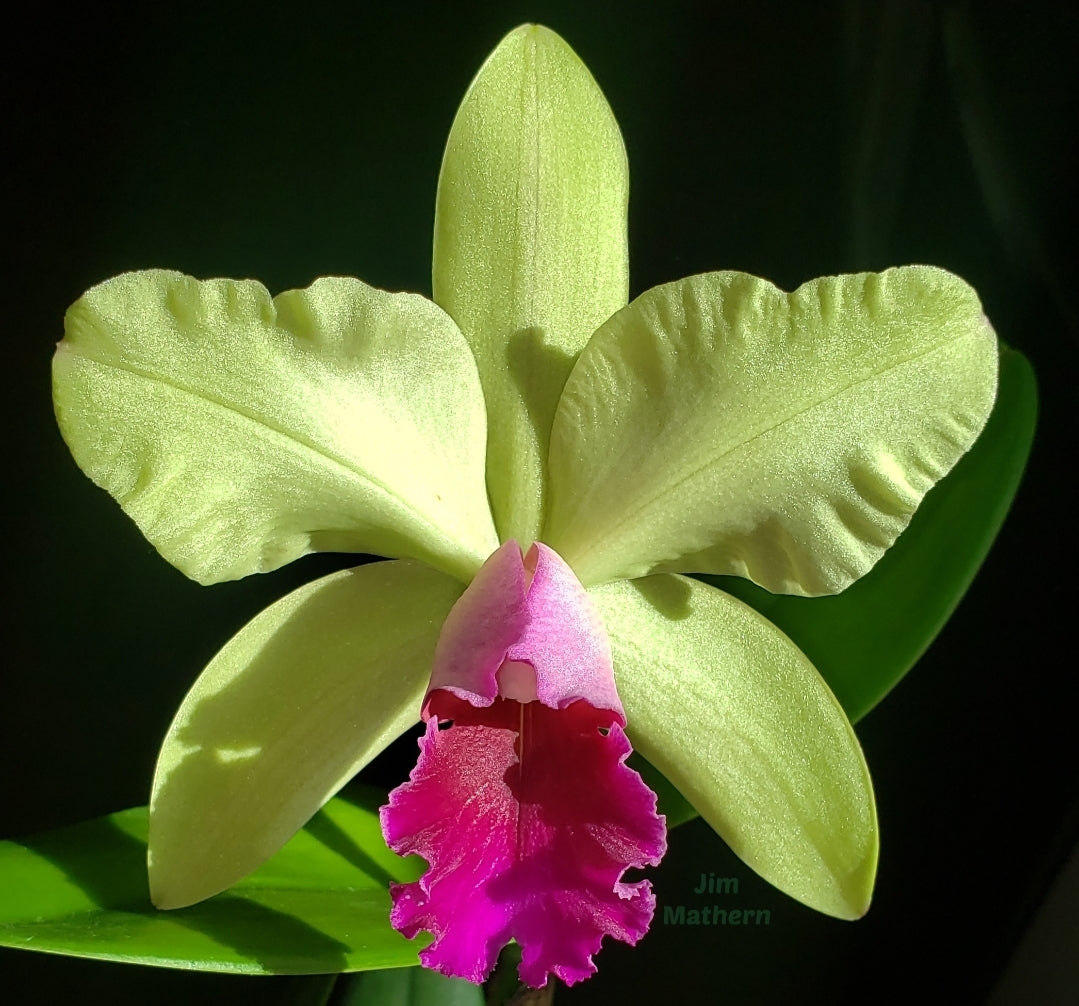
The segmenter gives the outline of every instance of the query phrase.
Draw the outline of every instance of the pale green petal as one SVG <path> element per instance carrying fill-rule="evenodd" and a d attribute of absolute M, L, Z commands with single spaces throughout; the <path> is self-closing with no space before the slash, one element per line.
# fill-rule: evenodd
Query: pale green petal
<path fill-rule="evenodd" d="M 418 718 L 442 621 L 463 589 L 458 582 L 412 560 L 374 563 L 334 574 L 300 588 L 258 615 L 223 648 L 193 685 L 168 732 L 158 760 L 150 806 L 149 870 L 152 899 L 161 908 L 181 907 L 213 895 L 236 882 L 275 853 L 333 793 Z"/>
<path fill-rule="evenodd" d="M 844 713 L 817 672 L 790 640 L 759 614 L 723 592 L 681 576 L 659 575 L 636 581 L 604 585 L 588 591 L 604 619 L 612 643 L 617 683 L 627 714 L 628 731 L 634 746 L 682 792 L 738 856 L 768 881 L 810 907 L 840 918 L 858 918 L 869 908 L 879 848 L 872 784 L 859 744 Z"/>
<path fill-rule="evenodd" d="M 870 569 L 906 525 L 925 493 L 948 471 L 979 434 L 993 405 L 997 371 L 997 342 L 972 288 L 940 269 L 915 265 L 886 272 L 817 279 L 788 295 L 764 280 L 731 271 L 701 275 L 650 290 L 605 324 L 580 356 L 559 406 L 551 438 L 551 514 L 543 538 L 567 560 L 585 584 L 661 570 L 743 575 L 774 592 L 812 595 L 838 592 Z"/>
<path fill-rule="evenodd" d="M 524 25 L 508 35 L 485 62 L 462 102 L 449 136 L 438 187 L 433 262 L 433 298 L 455 318 L 475 352 L 487 402 L 489 441 L 488 486 L 501 539 L 515 538 L 525 546 L 537 536 L 544 501 L 544 475 L 550 427 L 557 401 L 575 358 L 598 325 L 626 303 L 628 293 L 627 209 L 628 171 L 620 132 L 607 102 L 585 66 L 560 37 L 544 27 Z"/>
<path fill-rule="evenodd" d="M 80 468 L 115 497 L 166 559 L 200 582 L 209 583 L 274 569 L 312 550 L 351 551 L 420 559 L 466 581 L 497 545 L 483 481 L 485 417 L 475 363 L 453 320 L 431 302 L 417 295 L 385 293 L 352 279 L 327 278 L 272 299 L 255 281 L 198 280 L 157 270 L 121 275 L 90 290 L 67 311 L 65 336 L 54 357 L 54 396 L 60 428 Z"/>

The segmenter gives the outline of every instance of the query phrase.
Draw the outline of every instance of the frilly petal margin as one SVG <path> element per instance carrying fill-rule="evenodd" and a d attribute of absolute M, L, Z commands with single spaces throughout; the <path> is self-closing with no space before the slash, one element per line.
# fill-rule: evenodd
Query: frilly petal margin
<path fill-rule="evenodd" d="M 858 741 L 843 711 L 816 670 L 788 638 L 754 610 L 715 588 L 678 575 L 663 574 L 591 588 L 588 593 L 604 620 L 612 646 L 618 688 L 624 702 L 635 748 L 671 781 L 744 862 L 772 884 L 813 909 L 849 920 L 864 915 L 871 899 L 878 856 L 877 818 L 871 782 Z"/>
<path fill-rule="evenodd" d="M 407 784 L 395 790 L 383 815 L 383 834 L 398 854 L 419 853 L 431 866 L 418 883 L 393 886 L 392 925 L 409 938 L 426 929 L 436 940 L 419 955 L 425 966 L 479 983 L 491 972 L 499 951 L 512 937 L 522 945 L 521 980 L 534 987 L 544 986 L 549 971 L 568 984 L 587 978 L 597 970 L 592 960 L 605 934 L 634 945 L 650 925 L 655 903 L 649 882 L 623 883 L 624 870 L 657 864 L 665 848 L 662 824 L 655 814 L 655 797 L 623 762 L 632 749 L 621 727 L 580 701 L 564 710 L 500 699 L 480 710 L 444 692 L 421 742 L 421 757 Z M 441 716 L 454 721 L 450 729 L 438 729 Z"/>
<path fill-rule="evenodd" d="M 232 885 L 273 855 L 346 781 L 416 721 L 442 621 L 463 590 L 458 581 L 414 561 L 386 561 L 342 571 L 303 586 L 262 612 L 230 640 L 196 680 L 167 732 L 157 764 L 150 807 L 148 860 L 152 901 L 160 908 L 178 908 L 205 899 Z"/>
<path fill-rule="evenodd" d="M 633 944 L 649 927 L 655 903 L 648 881 L 623 882 L 625 870 L 657 864 L 666 846 L 663 819 L 656 814 L 656 797 L 624 762 L 632 750 L 623 730 L 624 714 L 614 688 L 609 646 L 598 615 L 569 568 L 547 547 L 536 543 L 523 561 L 517 543 L 509 541 L 490 558 L 446 620 L 423 713 L 428 725 L 410 781 L 394 791 L 381 816 L 387 843 L 400 854 L 419 853 L 430 866 L 418 883 L 394 886 L 391 923 L 409 938 L 428 930 L 436 939 L 420 956 L 426 966 L 479 983 L 491 972 L 500 948 L 514 938 L 522 945 L 521 981 L 540 988 L 552 973 L 570 985 L 596 971 L 592 959 L 605 935 Z M 469 626 L 474 660 L 468 661 Z"/>

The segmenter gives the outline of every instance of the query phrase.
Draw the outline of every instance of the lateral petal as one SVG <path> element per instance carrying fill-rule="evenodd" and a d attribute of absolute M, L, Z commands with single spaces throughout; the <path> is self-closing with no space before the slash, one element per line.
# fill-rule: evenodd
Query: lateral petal
<path fill-rule="evenodd" d="M 884 272 L 817 279 L 788 295 L 764 280 L 730 271 L 696 276 L 650 290 L 602 326 L 582 353 L 560 400 L 550 444 L 551 507 L 544 539 L 570 563 L 585 585 L 662 570 L 743 575 L 773 592 L 812 595 L 838 592 L 869 570 L 902 531 L 924 495 L 972 444 L 990 413 L 996 389 L 998 345 L 974 291 L 957 277 L 932 267 L 914 266 Z"/>
<path fill-rule="evenodd" d="M 54 363 L 54 397 L 60 428 L 80 468 L 116 498 L 162 555 L 192 578 L 206 584 L 271 570 L 313 550 L 350 551 L 420 559 L 466 582 L 497 543 L 484 488 L 485 415 L 475 363 L 453 320 L 431 302 L 417 295 L 386 293 L 349 278 L 326 278 L 272 299 L 255 281 L 196 280 L 171 271 L 154 270 L 122 275 L 94 287 L 69 309 Z"/>
<path fill-rule="evenodd" d="M 813 666 L 782 633 L 752 609 L 719 590 L 687 578 L 668 574 L 595 587 L 589 593 L 604 619 L 611 640 L 617 680 L 634 746 L 682 792 L 737 855 L 769 882 L 810 907 L 842 919 L 859 918 L 868 908 L 875 876 L 878 848 L 877 816 L 869 774 L 856 737 L 844 713 Z"/>
<path fill-rule="evenodd" d="M 414 561 L 389 561 L 338 572 L 299 588 L 261 613 L 231 639 L 196 680 L 171 725 L 159 755 L 150 806 L 149 863 L 151 895 L 158 908 L 178 908 L 207 898 L 232 885 L 275 853 L 324 802 L 389 743 L 417 721 L 441 622 L 463 589 L 457 581 Z"/>

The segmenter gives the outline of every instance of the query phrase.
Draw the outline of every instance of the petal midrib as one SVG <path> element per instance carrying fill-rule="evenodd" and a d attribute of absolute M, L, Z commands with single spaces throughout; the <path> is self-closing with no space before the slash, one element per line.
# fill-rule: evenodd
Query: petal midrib
<path fill-rule="evenodd" d="M 68 344 L 61 346 L 59 351 L 67 353 L 101 367 L 119 371 L 154 384 L 159 384 L 196 399 L 222 411 L 232 414 L 292 444 L 341 469 L 375 493 L 383 496 L 397 508 L 411 514 L 420 526 L 430 532 L 436 540 L 445 538 L 444 529 L 427 514 L 394 492 L 382 481 L 372 477 L 315 441 L 285 429 L 254 412 L 237 404 L 192 388 L 170 377 L 125 363 L 104 359 Z M 339 528 L 327 528 L 322 530 L 346 530 Z"/>
<path fill-rule="evenodd" d="M 959 335 L 920 351 L 911 353 L 885 365 L 866 372 L 845 384 L 808 402 L 719 453 L 712 455 L 672 481 L 665 482 L 662 487 L 626 511 L 615 521 L 605 525 L 603 533 L 590 539 L 593 545 L 588 552 L 601 552 L 606 542 L 617 538 L 622 528 L 631 523 L 643 512 L 655 505 L 657 501 L 698 477 L 703 472 L 786 424 L 832 400 L 839 398 L 855 388 L 870 382 L 884 374 L 944 350 L 966 339 L 967 335 Z M 700 440 L 698 428 L 688 432 L 683 426 L 676 435 Z M 619 457 L 619 464 L 611 466 L 620 467 L 624 452 Z"/>

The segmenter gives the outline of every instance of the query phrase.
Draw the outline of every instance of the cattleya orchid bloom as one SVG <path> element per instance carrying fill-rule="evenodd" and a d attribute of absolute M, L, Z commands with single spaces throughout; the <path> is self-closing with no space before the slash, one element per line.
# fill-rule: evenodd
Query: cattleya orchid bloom
<path fill-rule="evenodd" d="M 312 550 L 367 552 L 390 558 L 320 578 L 274 604 L 234 636 L 193 685 L 162 744 L 150 806 L 149 873 L 153 900 L 162 909 L 184 906 L 222 891 L 265 861 L 341 786 L 420 717 L 427 723 L 416 770 L 382 810 L 386 841 L 429 862 L 423 878 L 393 890 L 392 924 L 407 935 L 433 933 L 424 964 L 481 981 L 509 938 L 521 942 L 523 981 L 586 978 L 604 934 L 633 943 L 647 928 L 654 905 L 647 881 L 624 880 L 624 872 L 658 862 L 666 840 L 652 794 L 624 763 L 631 741 L 755 871 L 805 904 L 843 919 L 866 912 L 877 863 L 877 822 L 868 771 L 848 719 L 812 665 L 781 632 L 748 606 L 684 573 L 742 574 L 771 591 L 810 595 L 838 592 L 869 570 L 980 431 L 994 402 L 998 347 L 973 290 L 946 271 L 920 266 L 814 280 L 789 294 L 754 276 L 718 271 L 658 286 L 628 304 L 627 167 L 617 123 L 588 70 L 558 36 L 526 25 L 505 37 L 471 84 L 451 130 L 437 191 L 432 300 L 331 277 L 273 298 L 255 281 L 197 280 L 164 270 L 125 274 L 91 289 L 70 309 L 53 368 L 58 422 L 79 466 L 115 497 L 165 558 L 202 584 L 274 569 Z"/>

